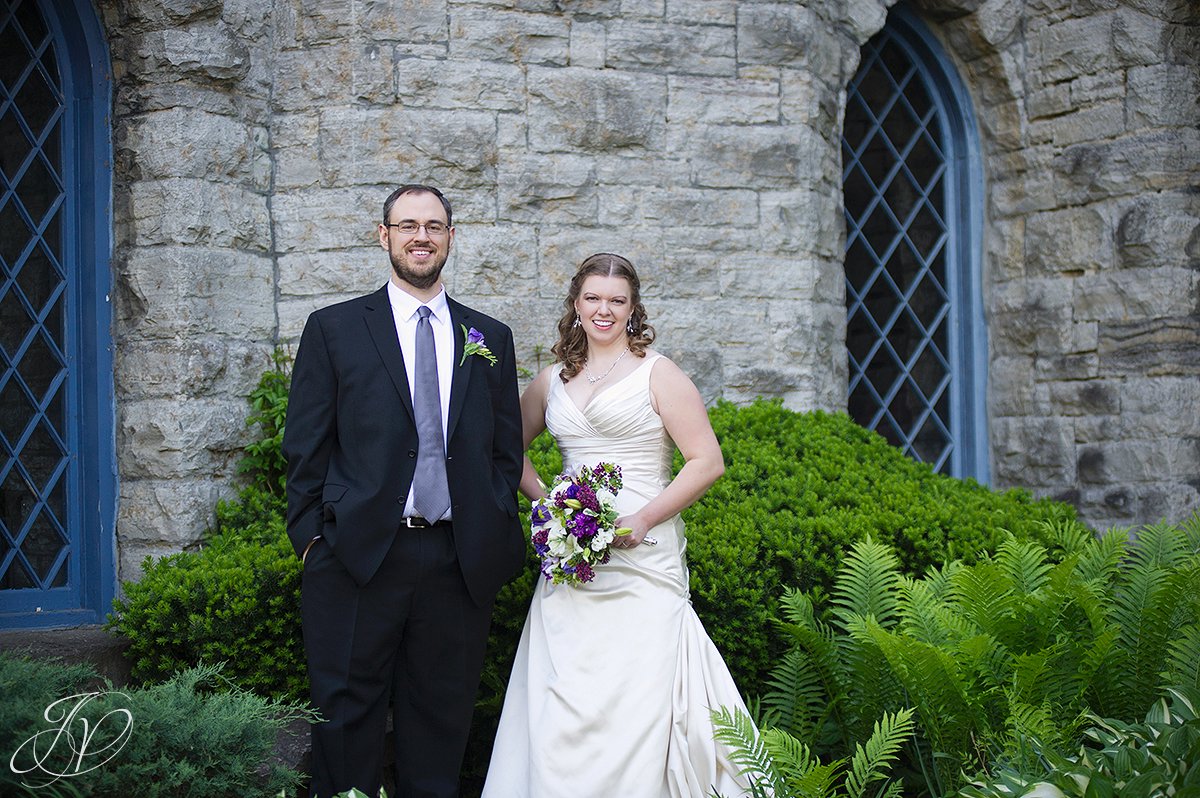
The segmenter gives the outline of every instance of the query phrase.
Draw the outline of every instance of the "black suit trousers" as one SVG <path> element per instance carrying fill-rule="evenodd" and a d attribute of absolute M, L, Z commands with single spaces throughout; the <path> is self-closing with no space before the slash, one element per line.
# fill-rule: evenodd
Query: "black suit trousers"
<path fill-rule="evenodd" d="M 328 721 L 313 725 L 312 751 L 314 780 L 310 794 L 324 798 L 355 787 L 374 797 L 381 783 L 384 736 L 389 702 L 394 706 L 396 798 L 453 798 L 458 795 L 459 776 L 482 665 L 492 607 L 477 605 L 468 592 L 456 555 L 452 529 L 443 526 L 429 529 L 400 528 L 379 570 L 365 585 L 358 585 L 324 541 L 319 540 L 309 553 L 303 569 L 302 622 L 313 703 Z"/>

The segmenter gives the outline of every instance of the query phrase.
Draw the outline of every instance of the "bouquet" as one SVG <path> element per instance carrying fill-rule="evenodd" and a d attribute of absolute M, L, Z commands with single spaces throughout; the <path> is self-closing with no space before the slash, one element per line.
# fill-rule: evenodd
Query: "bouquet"
<path fill-rule="evenodd" d="M 593 467 L 582 466 L 559 475 L 547 496 L 534 503 L 531 512 L 531 540 L 535 550 L 542 562 L 541 571 L 545 578 L 555 584 L 579 585 L 594 579 L 594 566 L 607 563 L 611 558 L 610 545 L 617 536 L 631 533 L 631 528 L 616 528 L 617 512 L 615 506 L 616 493 L 623 487 L 620 466 L 602 462 Z"/>

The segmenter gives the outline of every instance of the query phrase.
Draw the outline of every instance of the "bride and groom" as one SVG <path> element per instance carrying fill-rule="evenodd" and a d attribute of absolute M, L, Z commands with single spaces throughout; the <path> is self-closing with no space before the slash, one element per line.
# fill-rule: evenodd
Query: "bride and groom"
<path fill-rule="evenodd" d="M 440 276 L 455 236 L 450 202 L 434 187 L 406 184 L 389 195 L 377 235 L 392 264 L 391 280 L 375 293 L 318 310 L 307 320 L 294 364 L 284 447 L 288 462 L 288 534 L 303 563 L 301 618 L 313 702 L 326 720 L 313 726 L 311 793 L 326 798 L 353 786 L 373 796 L 380 787 L 387 709 L 392 704 L 397 795 L 455 797 L 495 594 L 523 566 L 527 537 L 518 520 L 515 490 L 537 499 L 545 493 L 523 450 L 545 428 L 555 437 L 566 465 L 614 462 L 622 468 L 624 486 L 617 495 L 618 525 L 633 530 L 613 542 L 613 555 L 585 585 L 538 583 L 519 645 L 484 789 L 484 798 L 557 798 L 561 796 L 704 798 L 713 790 L 739 796 L 746 787 L 713 735 L 709 709 L 744 706 L 725 666 L 690 604 L 681 513 L 723 473 L 722 455 L 697 388 L 673 362 L 648 348 L 653 340 L 634 267 L 620 255 L 598 254 L 585 259 L 570 282 L 552 364 L 518 398 L 514 347 L 509 327 L 446 296 Z M 676 446 L 686 463 L 672 479 L 671 464 Z"/>

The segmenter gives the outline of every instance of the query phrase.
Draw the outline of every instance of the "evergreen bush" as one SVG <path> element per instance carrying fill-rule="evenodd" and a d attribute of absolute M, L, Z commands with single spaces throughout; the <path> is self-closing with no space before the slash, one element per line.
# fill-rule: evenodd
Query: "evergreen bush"
<path fill-rule="evenodd" d="M 214 796 L 256 796 L 270 798 L 295 790 L 303 775 L 270 761 L 278 732 L 294 719 L 309 715 L 296 704 L 271 702 L 249 692 L 223 684 L 219 666 L 206 666 L 185 670 L 162 684 L 115 693 L 88 668 L 0 654 L 0 747 L 10 759 L 0 770 L 0 795 L 80 795 L 96 798 Z M 52 733 L 39 739 L 38 754 L 46 759 L 46 768 L 69 775 L 47 786 L 52 776 L 33 768 L 31 745 L 17 751 L 21 744 L 53 726 L 44 716 L 50 703 L 85 692 L 97 692 L 96 698 L 81 703 L 66 729 L 73 737 L 54 741 Z M 72 701 L 62 714 L 70 712 L 77 704 Z"/>

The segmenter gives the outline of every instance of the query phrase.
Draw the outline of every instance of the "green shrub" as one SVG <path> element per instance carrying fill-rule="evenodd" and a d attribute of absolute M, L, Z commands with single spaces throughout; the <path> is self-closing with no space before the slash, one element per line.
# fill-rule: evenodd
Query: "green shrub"
<path fill-rule="evenodd" d="M 227 661 L 225 676 L 234 683 L 265 696 L 296 699 L 308 694 L 299 622 L 300 565 L 285 535 L 264 543 L 249 543 L 232 536 L 218 536 L 200 551 L 180 553 L 156 560 L 145 559 L 141 581 L 124 584 L 124 596 L 116 600 L 108 626 L 131 641 L 126 657 L 130 660 L 132 678 L 141 683 L 160 681 L 185 668 L 204 662 Z"/>
<path fill-rule="evenodd" d="M 295 718 L 309 717 L 305 710 L 293 704 L 270 702 L 246 691 L 221 685 L 219 666 L 204 666 L 179 673 L 163 684 L 114 693 L 88 669 L 0 654 L 0 739 L 6 758 L 15 756 L 16 768 L 28 772 L 18 775 L 7 765 L 0 769 L 0 794 L 42 796 L 55 793 L 118 798 L 136 794 L 147 798 L 260 796 L 271 798 L 300 785 L 302 774 L 270 762 L 278 732 Z M 52 752 L 47 764 L 55 770 L 74 774 L 45 787 L 51 777 L 32 769 L 31 746 L 16 752 L 23 742 L 52 726 L 44 717 L 49 703 L 86 691 L 98 691 L 94 700 L 84 702 L 66 730 L 74 735 L 73 745 L 96 755 L 85 758 L 78 774 L 72 773 L 77 759 L 64 740 L 50 745 L 51 735 L 44 737 L 38 753 Z"/>
<path fill-rule="evenodd" d="M 1009 537 L 996 553 L 968 566 L 955 561 L 919 580 L 904 575 L 891 548 L 870 539 L 853 544 L 827 600 L 793 590 L 784 596 L 782 629 L 793 644 L 774 669 L 769 692 L 762 699 L 764 725 L 780 727 L 824 756 L 843 756 L 871 731 L 873 719 L 908 706 L 916 710 L 919 734 L 903 755 L 900 771 L 907 783 L 906 794 L 944 795 L 964 786 L 964 774 L 987 770 L 996 760 L 1028 765 L 1040 759 L 1023 741 L 1033 738 L 1052 748 L 1077 744 L 1080 718 L 1085 711 L 1132 723 L 1164 686 L 1179 684 L 1195 687 L 1200 669 L 1200 515 L 1178 528 L 1158 524 L 1141 529 L 1135 544 L 1120 530 L 1097 539 L 1082 525 L 1062 525 L 1051 530 L 1051 547 Z"/>
<path fill-rule="evenodd" d="M 721 401 L 709 414 L 724 455 L 726 473 L 683 517 L 687 526 L 692 599 L 698 613 L 743 691 L 764 683 L 770 663 L 782 652 L 782 641 L 772 634 L 772 622 L 784 584 L 804 589 L 830 588 L 836 569 L 852 543 L 868 536 L 893 548 L 903 572 L 914 576 L 953 558 L 969 562 L 996 549 L 1009 533 L 1020 539 L 1039 538 L 1046 522 L 1065 523 L 1076 518 L 1072 506 L 1047 500 L 1034 501 L 1024 490 L 993 491 L 972 481 L 936 474 L 930 466 L 913 461 L 878 435 L 859 426 L 844 414 L 790 412 L 778 401 L 759 401 L 744 407 Z"/>

